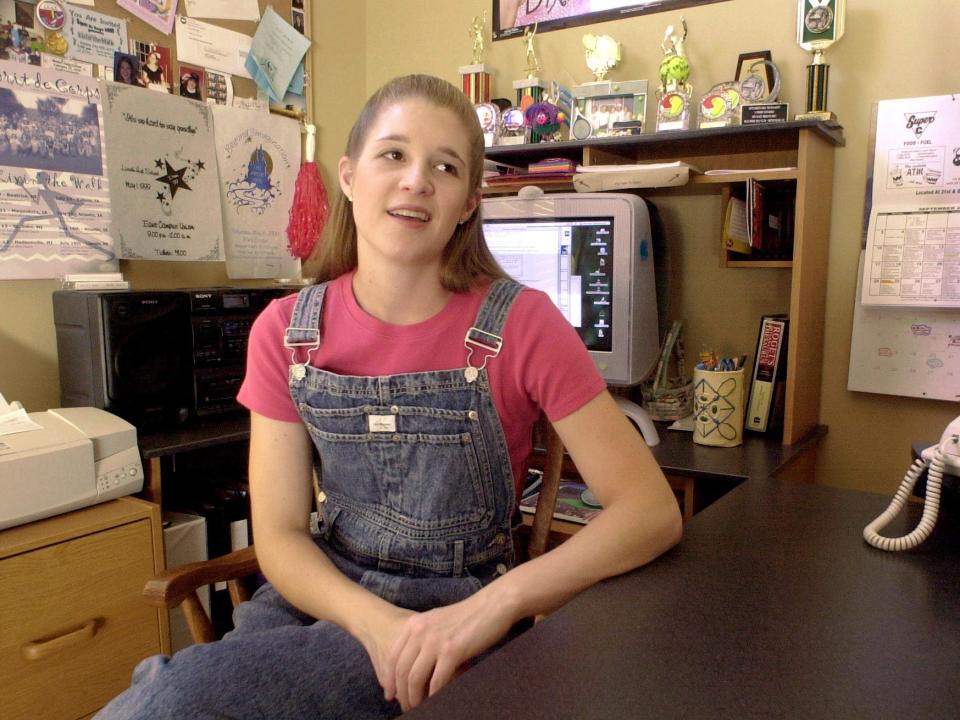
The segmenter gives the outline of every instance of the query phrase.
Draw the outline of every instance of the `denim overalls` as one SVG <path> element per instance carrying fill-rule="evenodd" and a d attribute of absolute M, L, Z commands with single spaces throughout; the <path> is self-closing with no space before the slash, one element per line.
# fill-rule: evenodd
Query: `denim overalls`
<path fill-rule="evenodd" d="M 514 562 L 511 529 L 515 500 L 514 481 L 504 433 L 492 400 L 485 366 L 500 352 L 502 326 L 521 285 L 498 279 L 492 285 L 464 342 L 464 368 L 378 377 L 343 376 L 309 366 L 309 355 L 322 343 L 321 313 L 326 285 L 309 286 L 300 292 L 285 339 L 293 354 L 289 372 L 290 392 L 319 453 L 324 496 L 319 544 L 342 572 L 392 604 L 420 611 L 462 600 L 507 570 Z M 171 657 L 150 657 L 135 668 L 132 687 L 106 707 L 97 719 L 141 718 L 183 720 L 218 718 L 341 718 L 353 720 L 399 716 L 397 701 L 386 702 L 364 647 L 332 622 L 319 622 L 289 605 L 269 583 L 234 611 L 235 629 L 220 642 L 190 646 Z"/>
<path fill-rule="evenodd" d="M 502 280 L 493 283 L 464 342 L 464 368 L 376 377 L 343 376 L 308 366 L 309 354 L 322 343 L 322 329 L 318 329 L 326 285 L 310 286 L 300 292 L 285 339 L 293 357 L 288 376 L 291 395 L 319 453 L 323 493 L 320 543 L 340 568 L 389 602 L 406 607 L 421 608 L 460 600 L 513 565 L 511 525 L 515 503 L 514 481 L 505 437 L 492 398 L 485 366 L 499 354 L 503 323 L 522 285 Z"/>

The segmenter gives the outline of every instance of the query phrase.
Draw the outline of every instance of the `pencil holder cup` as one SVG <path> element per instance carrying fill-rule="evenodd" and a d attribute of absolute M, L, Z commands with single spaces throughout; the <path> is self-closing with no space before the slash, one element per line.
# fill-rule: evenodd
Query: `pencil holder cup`
<path fill-rule="evenodd" d="M 695 421 L 693 439 L 698 444 L 723 447 L 734 447 L 742 444 L 746 393 L 744 368 L 732 371 L 715 371 L 695 369 L 693 375 L 693 392 Z"/>

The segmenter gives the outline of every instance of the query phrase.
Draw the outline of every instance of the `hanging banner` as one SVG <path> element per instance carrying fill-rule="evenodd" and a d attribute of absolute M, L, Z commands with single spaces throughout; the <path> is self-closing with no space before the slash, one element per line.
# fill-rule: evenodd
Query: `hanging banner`
<path fill-rule="evenodd" d="M 65 273 L 117 271 L 116 253 L 110 234 L 109 186 L 105 171 L 105 149 L 99 87 L 93 78 L 59 72 L 0 60 L 0 279 L 35 278 L 55 278 Z"/>
<path fill-rule="evenodd" d="M 286 229 L 300 160 L 300 134 L 298 121 L 285 117 L 223 106 L 212 106 L 214 110 L 216 146 L 221 185 L 221 203 L 226 244 L 227 273 L 229 278 L 299 278 L 300 262 L 291 255 L 287 247 Z"/>

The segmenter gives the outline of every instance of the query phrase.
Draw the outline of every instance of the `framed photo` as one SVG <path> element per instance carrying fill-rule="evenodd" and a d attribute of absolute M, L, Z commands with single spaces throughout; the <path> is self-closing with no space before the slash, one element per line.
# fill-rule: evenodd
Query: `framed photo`
<path fill-rule="evenodd" d="M 746 80 L 751 74 L 758 76 L 763 80 L 762 97 L 768 97 L 773 90 L 776 78 L 771 64 L 765 64 L 757 68 L 751 73 L 750 68 L 758 62 L 772 63 L 772 56 L 770 50 L 765 50 L 739 54 L 734 80 L 741 82 Z M 760 96 L 760 88 L 746 94 Z"/>
<path fill-rule="evenodd" d="M 525 28 L 536 24 L 538 33 L 639 15 L 675 10 L 688 7 L 728 1 L 724 0 L 565 0 L 492 0 L 492 37 L 494 41 L 516 37 L 523 34 Z"/>
<path fill-rule="evenodd" d="M 611 92 L 613 84 L 607 83 L 605 88 L 599 83 L 573 88 L 577 108 L 571 131 L 572 138 L 579 139 L 639 134 L 642 130 L 646 112 L 646 81 L 630 81 L 618 83 L 621 92 Z"/>

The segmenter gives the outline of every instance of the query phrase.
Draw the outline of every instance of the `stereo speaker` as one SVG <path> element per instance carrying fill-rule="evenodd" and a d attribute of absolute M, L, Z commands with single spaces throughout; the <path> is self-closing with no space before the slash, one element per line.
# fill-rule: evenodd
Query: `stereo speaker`
<path fill-rule="evenodd" d="M 172 291 L 141 291 L 133 292 L 60 290 L 52 294 L 59 364 L 61 406 L 90 406 L 104 409 L 126 419 L 141 428 L 171 425 L 188 420 L 193 400 L 190 305 L 187 293 Z"/>

